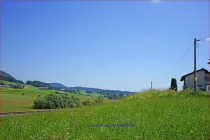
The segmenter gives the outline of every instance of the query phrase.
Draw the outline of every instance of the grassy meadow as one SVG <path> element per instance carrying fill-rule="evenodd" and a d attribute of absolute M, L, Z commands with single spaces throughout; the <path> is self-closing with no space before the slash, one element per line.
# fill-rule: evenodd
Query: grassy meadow
<path fill-rule="evenodd" d="M 54 90 L 39 90 L 32 86 L 25 86 L 25 88 L 23 89 L 2 88 L 0 88 L 0 112 L 14 112 L 31 111 L 35 111 L 32 107 L 34 99 L 39 95 L 44 96 L 48 94 L 53 93 L 56 91 Z M 75 94 L 67 92 L 66 92 L 68 95 L 73 96 L 80 98 L 81 101 L 89 99 L 94 99 L 97 97 L 90 97 L 80 94 Z"/>
<path fill-rule="evenodd" d="M 198 93 L 192 97 L 189 93 L 189 91 L 185 92 L 163 91 L 154 90 L 152 91 L 146 91 L 132 95 L 118 102 L 109 102 L 102 105 L 94 106 L 88 106 L 80 108 L 75 108 L 58 112 L 51 112 L 36 114 L 29 114 L 18 116 L 1 117 L 0 139 L 51 139 L 55 140 L 74 139 L 210 139 L 210 97 L 206 95 Z M 121 125 L 123 124 L 128 124 L 129 126 Z"/>

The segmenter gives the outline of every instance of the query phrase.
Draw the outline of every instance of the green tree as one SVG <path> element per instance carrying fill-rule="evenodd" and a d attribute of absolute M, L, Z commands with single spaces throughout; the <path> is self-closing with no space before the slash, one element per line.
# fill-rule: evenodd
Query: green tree
<path fill-rule="evenodd" d="M 173 90 L 177 91 L 178 87 L 177 89 L 177 82 L 175 78 L 172 78 L 171 80 L 171 84 L 170 89 Z"/>

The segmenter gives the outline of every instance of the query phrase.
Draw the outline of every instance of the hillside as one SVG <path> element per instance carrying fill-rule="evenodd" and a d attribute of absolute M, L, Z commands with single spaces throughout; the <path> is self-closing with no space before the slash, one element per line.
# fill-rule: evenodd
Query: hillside
<path fill-rule="evenodd" d="M 35 87 L 48 87 L 50 89 L 56 89 L 58 90 L 63 89 L 68 92 L 78 93 L 79 92 L 84 92 L 90 94 L 99 94 L 109 96 L 114 95 L 112 94 L 119 95 L 126 95 L 133 94 L 133 92 L 128 91 L 112 90 L 101 89 L 97 88 L 83 87 L 67 87 L 60 83 L 47 83 L 39 81 L 32 81 L 28 80 L 26 83 L 26 85 L 29 85 Z M 20 80 L 17 80 L 9 74 L 3 71 L 0 71 L 1 77 L 0 75 L 0 80 L 2 80 L 17 83 L 24 84 L 24 82 Z"/>
<path fill-rule="evenodd" d="M 11 78 L 16 79 L 13 77 L 9 74 L 5 72 L 0 70 L 0 76 L 10 77 Z"/>
<path fill-rule="evenodd" d="M 47 83 L 49 84 L 53 87 L 51 88 L 58 89 L 66 88 L 63 84 L 59 83 Z"/>
<path fill-rule="evenodd" d="M 69 92 L 74 91 L 86 91 L 86 93 L 90 93 L 105 94 L 131 94 L 134 92 L 127 91 L 113 90 L 100 89 L 96 88 L 82 87 L 68 87 L 64 89 L 67 91 L 71 91 Z"/>
<path fill-rule="evenodd" d="M 97 88 L 82 87 L 76 86 L 78 87 L 67 87 L 60 83 L 47 83 L 49 84 L 53 87 L 51 88 L 58 89 L 66 89 L 64 90 L 70 92 L 74 92 L 74 93 L 83 91 L 89 94 L 95 94 L 93 93 L 102 94 L 132 94 L 132 92 L 128 91 L 112 90 L 101 89 Z"/>
<path fill-rule="evenodd" d="M 24 82 L 20 80 L 15 79 L 14 77 L 9 74 L 5 72 L 0 70 L 0 80 L 2 80 L 12 82 L 23 84 L 24 84 Z"/>
<path fill-rule="evenodd" d="M 30 85 L 24 84 L 19 84 L 24 87 L 24 89 L 38 90 L 38 88 Z M 5 85 L 17 85 L 17 83 L 6 81 L 0 80 L 0 84 L 3 83 Z"/>

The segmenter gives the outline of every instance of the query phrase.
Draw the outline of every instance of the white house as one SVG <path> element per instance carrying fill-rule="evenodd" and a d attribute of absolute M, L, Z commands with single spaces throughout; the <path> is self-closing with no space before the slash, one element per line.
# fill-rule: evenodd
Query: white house
<path fill-rule="evenodd" d="M 197 88 L 200 89 L 205 89 L 206 91 L 210 91 L 210 72 L 207 70 L 203 68 L 201 69 L 200 69 L 196 71 L 197 81 Z M 193 89 L 194 87 L 194 72 L 192 72 L 187 74 L 183 76 L 182 76 L 180 81 L 184 81 L 184 85 L 186 88 L 190 88 Z"/>

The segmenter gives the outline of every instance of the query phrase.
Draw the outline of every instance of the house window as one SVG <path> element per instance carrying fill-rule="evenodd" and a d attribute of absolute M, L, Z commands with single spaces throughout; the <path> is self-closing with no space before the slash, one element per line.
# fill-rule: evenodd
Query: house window
<path fill-rule="evenodd" d="M 202 87 L 202 85 L 198 85 L 198 87 Z"/>

